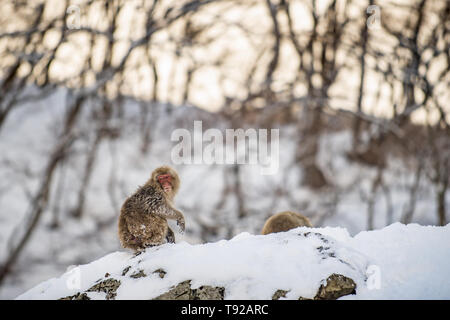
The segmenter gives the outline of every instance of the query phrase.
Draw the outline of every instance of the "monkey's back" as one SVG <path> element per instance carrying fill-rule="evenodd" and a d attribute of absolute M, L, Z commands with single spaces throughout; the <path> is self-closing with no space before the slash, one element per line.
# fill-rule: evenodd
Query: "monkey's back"
<path fill-rule="evenodd" d="M 130 248 L 135 250 L 154 245 L 158 245 L 164 243 L 168 230 L 168 224 L 166 219 L 157 214 L 162 202 L 164 201 L 164 196 L 157 190 L 151 186 L 143 186 L 136 191 L 136 193 L 129 197 L 124 203 L 121 209 L 119 220 L 119 238 L 123 247 Z"/>
<path fill-rule="evenodd" d="M 282 232 L 287 231 L 291 229 L 303 226 L 312 227 L 310 221 L 304 216 L 294 212 L 286 211 L 277 214 L 269 218 L 265 223 L 262 230 L 263 235 L 271 233 Z"/>

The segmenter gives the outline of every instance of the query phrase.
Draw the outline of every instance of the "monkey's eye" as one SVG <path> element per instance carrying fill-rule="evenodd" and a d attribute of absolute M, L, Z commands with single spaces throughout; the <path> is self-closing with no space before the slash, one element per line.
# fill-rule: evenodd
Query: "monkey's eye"
<path fill-rule="evenodd" d="M 161 182 L 166 181 L 170 181 L 172 177 L 171 176 L 170 174 L 161 174 L 163 175 L 159 175 L 157 178 L 158 181 Z"/>

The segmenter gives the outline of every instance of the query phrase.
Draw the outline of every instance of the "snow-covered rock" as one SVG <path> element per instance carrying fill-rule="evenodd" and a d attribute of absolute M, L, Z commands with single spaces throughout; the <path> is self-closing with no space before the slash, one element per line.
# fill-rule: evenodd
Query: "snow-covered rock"
<path fill-rule="evenodd" d="M 341 286 L 345 286 L 348 291 L 343 299 L 450 299 L 450 224 L 444 227 L 429 227 L 396 223 L 381 230 L 362 232 L 352 238 L 344 228 L 309 228 L 303 227 L 281 233 L 265 235 L 240 234 L 228 241 L 193 245 L 183 242 L 176 244 L 168 244 L 148 249 L 137 256 L 129 252 L 115 252 L 89 264 L 74 267 L 60 277 L 48 280 L 21 295 L 17 299 L 135 299 L 172 298 L 175 292 L 179 298 L 195 298 L 254 299 L 279 299 L 320 298 L 332 298 L 325 289 L 335 290 Z"/>

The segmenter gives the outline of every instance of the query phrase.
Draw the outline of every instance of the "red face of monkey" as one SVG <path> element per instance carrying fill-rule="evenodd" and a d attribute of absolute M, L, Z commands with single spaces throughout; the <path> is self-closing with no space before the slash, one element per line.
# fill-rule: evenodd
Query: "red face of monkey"
<path fill-rule="evenodd" d="M 157 176 L 157 180 L 158 182 L 166 193 L 172 191 L 172 176 L 169 174 L 162 174 Z"/>

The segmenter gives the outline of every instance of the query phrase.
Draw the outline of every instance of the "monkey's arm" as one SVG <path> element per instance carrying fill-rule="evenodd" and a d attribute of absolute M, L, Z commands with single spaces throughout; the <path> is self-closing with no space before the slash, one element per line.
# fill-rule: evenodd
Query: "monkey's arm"
<path fill-rule="evenodd" d="M 170 201 L 167 200 L 163 193 L 157 191 L 152 187 L 148 188 L 143 188 L 138 191 L 135 196 L 137 199 L 136 203 L 142 211 L 162 217 L 162 218 L 176 220 L 178 225 L 183 232 L 185 228 L 185 221 L 182 213 L 174 208 Z M 140 199 L 145 199 L 141 202 Z"/>
<path fill-rule="evenodd" d="M 167 234 L 166 239 L 168 243 L 175 243 L 175 237 L 173 232 L 169 226 Z"/>
<path fill-rule="evenodd" d="M 155 214 L 164 218 L 169 219 L 176 220 L 179 227 L 182 232 L 184 232 L 185 228 L 185 222 L 184 217 L 182 213 L 176 209 L 172 207 L 172 205 L 166 202 L 165 201 L 164 205 L 159 206 L 159 210 L 156 211 Z"/>

